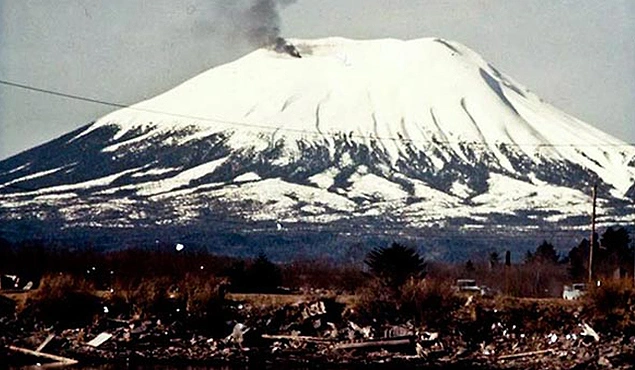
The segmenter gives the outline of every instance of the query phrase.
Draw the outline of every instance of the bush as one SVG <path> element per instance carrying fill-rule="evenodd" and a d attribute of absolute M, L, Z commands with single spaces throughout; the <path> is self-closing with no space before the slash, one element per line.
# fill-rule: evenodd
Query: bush
<path fill-rule="evenodd" d="M 40 287 L 28 300 L 22 315 L 28 318 L 40 320 L 44 323 L 61 327 L 76 327 L 88 324 L 101 309 L 100 299 L 94 293 L 94 287 L 83 279 L 63 274 L 47 275 L 42 279 Z"/>
<path fill-rule="evenodd" d="M 269 260 L 264 254 L 260 254 L 252 263 L 246 264 L 242 261 L 234 263 L 230 269 L 228 274 L 233 292 L 250 293 L 275 293 L 282 282 L 282 276 L 280 268 Z"/>
<path fill-rule="evenodd" d="M 225 328 L 225 321 L 228 321 L 229 313 L 224 296 L 224 280 L 205 274 L 188 274 L 182 279 L 175 279 L 164 277 L 145 278 L 137 282 L 116 282 L 114 292 L 109 299 L 111 306 L 110 311 L 111 315 L 137 316 L 141 318 L 157 317 L 165 321 L 179 319 L 200 330 L 211 333 L 215 333 Z"/>
<path fill-rule="evenodd" d="M 358 291 L 354 311 L 357 316 L 351 319 L 358 320 L 360 325 L 367 325 L 371 323 L 363 321 L 365 319 L 372 319 L 378 323 L 396 323 L 399 318 L 399 303 L 392 289 L 388 288 L 378 279 L 371 279 L 366 285 Z"/>
<path fill-rule="evenodd" d="M 415 318 L 415 322 L 435 329 L 443 329 L 451 321 L 452 321 L 457 310 L 460 309 L 465 301 L 464 297 L 458 295 L 449 283 L 442 281 L 427 279 L 418 281 L 413 279 L 406 283 L 403 287 L 403 292 L 401 298 L 402 311 L 407 315 Z"/>
<path fill-rule="evenodd" d="M 595 328 L 608 333 L 612 332 L 623 333 L 629 335 L 635 334 L 635 287 L 631 280 L 620 279 L 620 280 L 605 280 L 600 287 L 593 287 L 587 294 L 585 300 L 585 305 Z"/>
<path fill-rule="evenodd" d="M 120 280 L 116 280 L 113 287 L 114 291 L 110 298 L 110 302 L 113 306 L 113 314 L 119 314 L 143 317 L 155 316 L 166 317 L 172 316 L 176 313 L 176 309 L 180 307 L 182 298 L 174 280 L 166 277 L 154 277 L 150 278 L 144 278 L 138 281 Z"/>
<path fill-rule="evenodd" d="M 186 306 L 184 310 L 188 313 L 187 323 L 198 330 L 213 335 L 225 334 L 226 322 L 233 320 L 233 315 L 225 298 L 225 292 L 226 282 L 222 279 L 201 275 L 188 274 L 179 284 L 179 288 Z"/>
<path fill-rule="evenodd" d="M 453 319 L 456 312 L 463 305 L 465 298 L 458 295 L 448 283 L 428 279 L 422 280 L 412 279 L 401 286 L 400 294 L 395 294 L 392 288 L 386 286 L 379 279 L 375 279 L 359 292 L 356 310 L 361 316 L 371 318 L 380 323 L 398 324 L 407 321 L 413 321 L 417 326 L 421 325 L 435 329 L 443 329 Z"/>

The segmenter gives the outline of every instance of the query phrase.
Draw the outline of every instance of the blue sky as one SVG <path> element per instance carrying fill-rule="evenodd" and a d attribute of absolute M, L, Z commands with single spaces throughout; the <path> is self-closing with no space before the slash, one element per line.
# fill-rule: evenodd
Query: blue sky
<path fill-rule="evenodd" d="M 442 1 L 420 0 L 287 0 L 280 13 L 282 35 L 294 38 L 311 38 L 338 36 L 360 39 L 440 37 L 461 42 L 479 53 L 499 69 L 531 89 L 553 105 L 625 141 L 635 141 L 635 0 L 592 1 L 588 0 L 450 0 Z M 209 68 L 233 60 L 254 48 L 230 31 L 227 20 L 218 11 L 226 7 L 247 6 L 250 0 L 38 0 L 0 0 L 0 79 L 116 103 L 129 104 L 151 97 Z M 45 142 L 94 120 L 114 109 L 107 106 L 65 99 L 0 85 L 0 160 Z"/>

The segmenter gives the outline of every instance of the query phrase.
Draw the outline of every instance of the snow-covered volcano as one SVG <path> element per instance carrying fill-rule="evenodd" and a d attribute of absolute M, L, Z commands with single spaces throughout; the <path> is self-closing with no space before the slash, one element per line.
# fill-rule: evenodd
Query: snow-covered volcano
<path fill-rule="evenodd" d="M 317 40 L 292 40 L 303 58 L 263 48 L 231 63 L 207 71 L 161 95 L 107 115 L 96 122 L 46 144 L 0 162 L 0 217 L 5 220 L 38 220 L 64 227 L 93 226 L 116 228 L 215 225 L 242 229 L 256 224 L 283 230 L 337 227 L 338 232 L 355 233 L 353 226 L 366 225 L 374 232 L 429 227 L 469 231 L 477 228 L 517 230 L 578 228 L 587 223 L 590 207 L 590 188 L 596 181 L 599 185 L 600 223 L 634 222 L 635 176 L 635 148 L 554 108 L 483 60 L 477 53 L 458 43 L 435 38 L 404 41 L 394 39 L 363 41 L 329 38 Z"/>

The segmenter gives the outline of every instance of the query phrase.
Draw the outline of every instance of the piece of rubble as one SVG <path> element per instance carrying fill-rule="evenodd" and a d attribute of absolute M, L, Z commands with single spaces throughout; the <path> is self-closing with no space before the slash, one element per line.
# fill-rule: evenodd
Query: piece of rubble
<path fill-rule="evenodd" d="M 111 334 L 106 332 L 102 332 L 93 339 L 85 344 L 89 346 L 94 347 L 96 348 L 100 346 L 105 342 L 112 338 L 114 336 Z"/>
<path fill-rule="evenodd" d="M 410 335 L 414 335 L 413 330 L 404 326 L 396 325 L 393 326 L 384 331 L 384 338 L 388 338 L 401 337 Z"/>
<path fill-rule="evenodd" d="M 371 331 L 372 333 L 372 328 L 369 326 L 365 327 L 361 327 L 355 323 L 351 321 L 349 321 L 349 325 L 352 330 L 356 333 L 360 334 L 363 338 L 368 339 L 372 338 Z"/>
<path fill-rule="evenodd" d="M 226 338 L 226 340 L 230 340 L 242 347 L 242 343 L 244 339 L 244 334 L 250 330 L 245 325 L 241 323 L 237 323 L 234 327 L 231 334 Z"/>
<path fill-rule="evenodd" d="M 599 334 L 591 327 L 586 323 L 584 321 L 581 325 L 583 329 L 582 333 L 580 334 L 583 336 L 589 336 L 593 338 L 596 342 L 598 342 L 600 338 L 599 339 Z"/>
<path fill-rule="evenodd" d="M 302 312 L 302 318 L 306 320 L 307 318 L 316 316 L 326 314 L 326 309 L 325 305 L 323 301 L 319 301 L 305 307 Z"/>
<path fill-rule="evenodd" d="M 431 342 L 436 341 L 439 337 L 439 333 L 435 332 L 425 332 L 421 333 L 420 338 L 421 341 Z"/>
<path fill-rule="evenodd" d="M 606 357 L 602 356 L 598 359 L 597 364 L 604 367 L 609 367 L 613 365 L 611 363 Z"/>

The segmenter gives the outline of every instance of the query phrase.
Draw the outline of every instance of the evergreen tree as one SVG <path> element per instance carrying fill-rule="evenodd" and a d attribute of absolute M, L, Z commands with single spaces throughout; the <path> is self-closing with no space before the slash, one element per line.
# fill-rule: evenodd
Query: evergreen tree
<path fill-rule="evenodd" d="M 465 273 L 469 275 L 473 273 L 475 270 L 475 268 L 473 263 L 470 258 L 466 263 L 464 267 Z"/>
<path fill-rule="evenodd" d="M 616 270 L 621 276 L 626 272 L 632 270 L 633 260 L 633 251 L 629 248 L 630 238 L 628 231 L 622 227 L 615 229 L 609 226 L 602 235 L 600 241 L 600 247 L 597 254 L 597 264 L 594 263 L 597 271 L 600 275 L 607 276 L 612 276 Z"/>
<path fill-rule="evenodd" d="M 497 267 L 500 263 L 500 256 L 497 251 L 492 251 L 489 256 L 489 260 L 490 268 L 493 269 Z"/>
<path fill-rule="evenodd" d="M 533 253 L 531 251 L 527 250 L 525 254 L 524 263 L 527 264 L 531 263 L 533 260 Z"/>
<path fill-rule="evenodd" d="M 545 240 L 543 243 L 538 246 L 535 252 L 532 257 L 532 262 L 544 264 L 558 264 L 559 257 L 553 245 Z"/>
<path fill-rule="evenodd" d="M 376 248 L 369 252 L 364 262 L 370 268 L 370 273 L 378 278 L 387 286 L 395 290 L 402 286 L 410 277 L 415 277 L 419 278 L 425 276 L 426 264 L 424 260 L 414 249 L 403 246 L 397 243 L 393 243 L 390 247 Z"/>
<path fill-rule="evenodd" d="M 268 259 L 262 252 L 251 265 L 246 265 L 244 261 L 240 261 L 233 264 L 229 270 L 228 275 L 230 282 L 232 291 L 239 292 L 259 292 L 263 293 L 275 291 L 277 287 L 281 284 L 282 276 L 279 268 Z"/>
<path fill-rule="evenodd" d="M 246 271 L 246 276 L 248 284 L 251 290 L 255 292 L 271 292 L 275 291 L 282 281 L 282 276 L 279 268 L 273 263 L 262 253 L 261 253 L 250 267 Z"/>
<path fill-rule="evenodd" d="M 571 279 L 575 282 L 584 281 L 587 275 L 588 262 L 589 250 L 589 242 L 587 239 L 583 239 L 578 246 L 571 249 L 568 255 L 569 263 L 568 271 Z"/>

